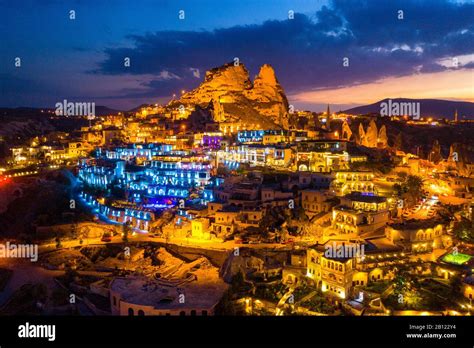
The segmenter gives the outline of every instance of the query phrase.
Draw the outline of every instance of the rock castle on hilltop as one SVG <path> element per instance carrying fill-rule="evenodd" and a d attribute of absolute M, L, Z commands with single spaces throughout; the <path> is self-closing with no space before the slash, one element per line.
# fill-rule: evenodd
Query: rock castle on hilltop
<path fill-rule="evenodd" d="M 267 129 L 288 128 L 288 101 L 284 91 L 277 79 L 273 68 L 267 64 L 263 65 L 252 83 L 248 71 L 243 64 L 228 63 L 220 67 L 212 69 L 206 72 L 205 80 L 196 88 L 183 94 L 179 99 L 173 100 L 166 106 L 170 108 L 176 108 L 182 105 L 186 107 L 198 106 L 204 108 L 212 106 L 214 122 L 234 122 L 239 123 L 246 128 L 263 128 Z"/>

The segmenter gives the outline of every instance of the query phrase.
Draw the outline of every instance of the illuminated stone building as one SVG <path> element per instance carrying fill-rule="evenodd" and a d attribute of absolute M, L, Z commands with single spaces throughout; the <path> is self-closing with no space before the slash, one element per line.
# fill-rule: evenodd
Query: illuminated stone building
<path fill-rule="evenodd" d="M 470 276 L 466 276 L 463 280 L 461 292 L 470 302 L 469 304 L 472 308 L 472 302 L 474 299 L 474 278 L 471 274 Z"/>
<path fill-rule="evenodd" d="M 212 165 L 201 155 L 191 155 L 187 152 L 172 150 L 172 145 L 162 144 L 147 144 L 134 146 L 120 147 L 98 152 L 98 157 L 92 161 L 82 160 L 78 169 L 78 178 L 86 185 L 82 197 L 88 205 L 92 207 L 94 211 L 112 221 L 120 223 L 132 222 L 132 227 L 141 230 L 148 231 L 150 222 L 155 218 L 153 212 L 176 204 L 182 199 L 187 199 L 194 191 L 201 203 L 213 199 L 212 191 L 204 189 L 210 184 Z M 120 202 L 114 195 L 110 196 L 107 202 L 99 202 L 97 197 L 88 194 L 89 188 L 99 188 L 109 192 L 113 191 L 118 192 L 125 197 L 125 201 Z M 208 197 L 203 197 L 203 193 L 207 193 Z"/>
<path fill-rule="evenodd" d="M 150 225 L 155 218 L 154 212 L 152 210 L 143 208 L 129 202 L 117 201 L 106 202 L 104 198 L 97 198 L 90 194 L 83 192 L 81 192 L 79 197 L 84 201 L 84 203 L 91 207 L 92 211 L 103 216 L 110 222 L 115 222 L 121 224 L 129 223 L 132 228 L 142 231 L 147 232 L 149 231 Z"/>
<path fill-rule="evenodd" d="M 374 176 L 373 172 L 369 171 L 348 171 L 339 171 L 335 172 L 335 176 L 333 181 L 331 184 L 331 188 L 335 191 L 337 195 L 344 195 L 348 193 L 355 192 L 376 192 L 375 187 L 373 182 Z"/>
<path fill-rule="evenodd" d="M 196 148 L 203 148 L 218 149 L 220 148 L 223 135 L 221 132 L 205 132 L 203 133 L 195 133 L 194 136 L 194 141 L 193 146 Z"/>
<path fill-rule="evenodd" d="M 385 197 L 354 192 L 341 198 L 341 204 L 333 209 L 332 216 L 331 228 L 327 233 L 337 235 L 349 237 L 374 232 L 387 224 L 389 216 L 387 201 Z"/>
<path fill-rule="evenodd" d="M 404 247 L 405 250 L 415 252 L 428 252 L 450 244 L 450 237 L 446 235 L 446 229 L 443 224 L 436 220 L 413 220 L 400 223 L 391 224 L 386 227 L 385 234 L 388 239 L 394 243 Z"/>
<path fill-rule="evenodd" d="M 372 282 L 382 281 L 393 277 L 393 273 L 391 269 L 394 265 L 407 263 L 408 255 L 402 251 L 401 247 L 395 245 L 384 238 L 377 238 L 369 241 L 362 241 L 357 243 L 345 242 L 338 240 L 330 240 L 323 244 L 317 245 L 308 249 L 306 253 L 306 277 L 314 281 L 315 285 L 324 292 L 337 297 L 345 299 L 353 295 L 353 288 L 359 286 L 365 286 Z M 292 272 L 293 278 L 298 278 L 299 274 L 287 269 L 287 275 Z"/>
<path fill-rule="evenodd" d="M 191 233 L 193 238 L 202 239 L 211 239 L 210 227 L 210 223 L 209 219 L 205 218 L 197 218 L 199 219 L 195 219 L 191 220 Z"/>
<path fill-rule="evenodd" d="M 323 190 L 329 190 L 331 182 L 334 180 L 334 173 L 317 173 L 300 171 L 298 174 L 298 180 L 297 185 L 299 189 L 307 189 L 309 188 Z"/>
<path fill-rule="evenodd" d="M 307 277 L 313 280 L 321 291 L 340 298 L 344 299 L 349 295 L 352 285 L 353 276 L 356 271 L 356 258 L 343 256 L 339 257 L 336 255 L 328 256 L 327 249 L 322 245 L 314 248 L 307 249 Z"/>
<path fill-rule="evenodd" d="M 229 148 L 228 151 L 220 151 L 218 154 L 218 161 L 222 163 L 222 160 L 234 163 L 247 163 L 253 166 L 264 166 L 289 167 L 292 161 L 292 150 L 288 146 L 282 145 L 270 145 L 250 144 L 248 145 L 241 145 Z"/>
<path fill-rule="evenodd" d="M 238 132 L 237 137 L 238 142 L 242 144 L 261 144 L 266 145 L 271 144 L 292 143 L 301 141 L 305 141 L 312 138 L 316 137 L 317 133 L 313 131 L 289 130 L 242 130 Z"/>
<path fill-rule="evenodd" d="M 295 168 L 299 171 L 324 172 L 330 172 L 333 170 L 347 169 L 350 162 L 350 157 L 346 150 L 347 143 L 343 141 L 331 140 L 315 140 L 313 141 L 306 141 L 297 143 L 296 148 L 296 159 Z"/>
<path fill-rule="evenodd" d="M 26 165 L 37 164 L 42 161 L 54 164 L 63 164 L 71 160 L 87 156 L 92 149 L 92 148 L 87 142 L 75 141 L 71 141 L 64 145 L 58 144 L 37 144 L 34 146 L 24 146 L 11 148 L 12 153 L 11 164 L 16 165 Z"/>
<path fill-rule="evenodd" d="M 263 216 L 264 211 L 255 209 L 243 208 L 230 205 L 226 205 L 214 213 L 214 221 L 211 226 L 211 228 L 214 234 L 219 237 L 227 236 L 235 232 L 243 230 L 248 227 L 257 227 Z"/>
<path fill-rule="evenodd" d="M 294 199 L 294 193 L 291 191 L 286 191 L 281 189 L 279 185 L 265 185 L 261 187 L 261 207 L 267 207 L 284 206 L 288 207 L 290 200 Z"/>
<path fill-rule="evenodd" d="M 238 132 L 237 137 L 238 142 L 242 144 L 249 143 L 259 143 L 263 142 L 263 137 L 266 131 L 262 130 L 243 130 Z"/>
<path fill-rule="evenodd" d="M 103 130 L 102 131 L 102 140 L 101 144 L 102 146 L 106 146 L 110 145 L 116 140 L 121 138 L 122 134 L 122 130 L 119 128 L 112 126 L 101 129 Z"/>
<path fill-rule="evenodd" d="M 94 148 L 87 143 L 83 142 L 69 142 L 68 145 L 68 151 L 67 149 L 68 158 L 72 159 L 75 158 L 84 157 L 88 155 L 90 151 Z"/>
<path fill-rule="evenodd" d="M 318 190 L 304 190 L 301 194 L 301 205 L 307 215 L 310 217 L 317 214 L 331 211 L 331 209 L 335 204 L 333 199 L 334 197 L 327 192 L 322 191 Z"/>

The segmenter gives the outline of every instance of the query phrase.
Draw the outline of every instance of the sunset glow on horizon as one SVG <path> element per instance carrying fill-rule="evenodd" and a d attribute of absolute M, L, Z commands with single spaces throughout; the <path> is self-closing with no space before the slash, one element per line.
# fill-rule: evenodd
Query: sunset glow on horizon
<path fill-rule="evenodd" d="M 318 104 L 326 103 L 333 104 L 369 104 L 387 98 L 435 99 L 439 99 L 474 102 L 474 75 L 473 70 L 467 69 L 460 69 L 428 74 L 419 74 L 401 77 L 392 77 L 380 80 L 376 82 L 332 89 L 323 89 L 298 93 L 289 96 L 289 99 L 296 104 L 303 103 L 306 105 L 311 103 Z"/>

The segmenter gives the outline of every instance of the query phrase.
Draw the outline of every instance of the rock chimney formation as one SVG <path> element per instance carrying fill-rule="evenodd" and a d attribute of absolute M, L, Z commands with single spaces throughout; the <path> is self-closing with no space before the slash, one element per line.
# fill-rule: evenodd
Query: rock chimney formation
<path fill-rule="evenodd" d="M 270 65 L 266 64 L 260 68 L 259 74 L 256 77 L 253 84 L 253 88 L 246 91 L 245 96 L 254 102 L 256 108 L 259 113 L 272 119 L 274 123 L 278 124 L 284 128 L 288 128 L 288 102 L 285 94 L 275 75 L 274 69 Z"/>
<path fill-rule="evenodd" d="M 205 107 L 211 103 L 219 103 L 219 116 L 216 121 L 221 122 L 237 122 L 249 129 L 268 129 L 289 128 L 288 102 L 285 94 L 275 75 L 274 69 L 268 63 L 262 66 L 253 83 L 250 79 L 248 71 L 243 64 L 228 63 L 220 67 L 212 69 L 206 72 L 205 80 L 195 89 L 183 94 L 179 100 L 172 100 L 166 108 L 175 108 L 181 105 L 191 105 Z"/>

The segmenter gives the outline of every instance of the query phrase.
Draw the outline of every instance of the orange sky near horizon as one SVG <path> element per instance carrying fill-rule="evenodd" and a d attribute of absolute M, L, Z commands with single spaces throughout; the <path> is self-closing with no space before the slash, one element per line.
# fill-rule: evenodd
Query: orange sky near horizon
<path fill-rule="evenodd" d="M 352 104 L 370 104 L 386 98 L 436 99 L 454 100 L 463 101 L 474 102 L 474 69 L 460 69 L 434 73 L 418 74 L 401 77 L 391 77 L 370 83 L 347 87 L 329 89 L 325 89 L 302 92 L 290 95 L 289 99 L 295 102 L 307 103 Z"/>

